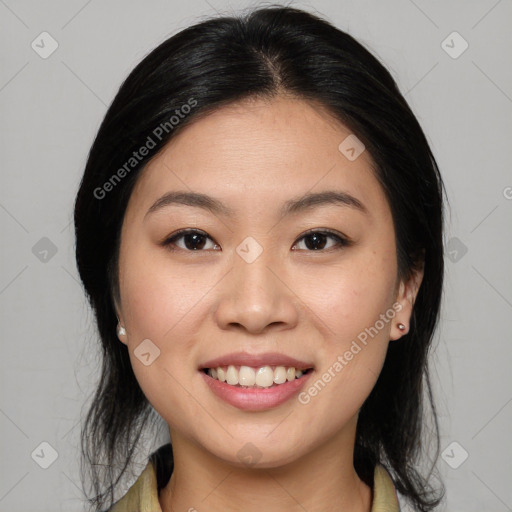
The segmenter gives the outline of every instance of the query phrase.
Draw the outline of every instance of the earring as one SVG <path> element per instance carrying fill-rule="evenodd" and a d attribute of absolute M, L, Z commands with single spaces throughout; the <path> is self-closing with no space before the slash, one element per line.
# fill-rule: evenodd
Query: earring
<path fill-rule="evenodd" d="M 402 323 L 398 323 L 398 325 L 397 326 L 399 330 L 404 331 L 406 328 L 404 324 Z"/>
<path fill-rule="evenodd" d="M 119 323 L 117 327 L 117 332 L 118 336 L 121 336 L 126 335 L 126 331 L 124 327 Z"/>

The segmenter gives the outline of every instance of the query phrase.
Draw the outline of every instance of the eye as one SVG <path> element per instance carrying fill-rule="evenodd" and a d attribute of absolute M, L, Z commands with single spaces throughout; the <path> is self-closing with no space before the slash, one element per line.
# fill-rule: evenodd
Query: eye
<path fill-rule="evenodd" d="M 345 237 L 330 231 L 330 230 L 321 231 L 317 230 L 315 231 L 311 231 L 302 236 L 298 241 L 305 240 L 305 245 L 308 251 L 321 251 L 340 248 L 350 245 L 349 240 Z M 335 243 L 326 249 L 326 240 L 330 239 L 335 241 Z M 295 245 L 291 248 L 294 250 Z"/>
<path fill-rule="evenodd" d="M 173 246 L 186 251 L 201 251 L 206 248 L 207 240 L 213 241 L 213 249 L 221 247 L 214 242 L 212 238 L 202 231 L 194 229 L 185 229 L 179 231 L 163 241 L 161 245 L 173 250 Z M 321 231 L 317 230 L 308 232 L 298 239 L 298 242 L 305 240 L 306 251 L 322 251 L 349 246 L 350 242 L 346 237 L 327 230 Z M 326 248 L 326 240 L 332 239 L 335 243 Z M 184 245 L 177 244 L 177 241 L 183 239 Z M 299 244 L 297 242 L 292 247 L 293 251 L 295 247 Z"/>
<path fill-rule="evenodd" d="M 205 232 L 193 229 L 187 229 L 185 230 L 181 230 L 162 242 L 163 246 L 169 247 L 170 250 L 174 250 L 171 246 L 176 246 L 180 249 L 188 251 L 201 251 L 206 246 L 205 239 L 213 240 Z M 177 244 L 176 240 L 184 239 L 184 247 Z M 216 243 L 214 247 L 219 247 Z"/>

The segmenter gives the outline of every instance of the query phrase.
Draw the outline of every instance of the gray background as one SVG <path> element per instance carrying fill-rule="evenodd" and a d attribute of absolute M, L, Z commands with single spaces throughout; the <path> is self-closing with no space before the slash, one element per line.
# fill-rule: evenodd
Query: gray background
<path fill-rule="evenodd" d="M 122 2 L 118 0 L 81 0 L 48 2 L 0 0 L 0 107 L 1 127 L 0 222 L 2 233 L 0 258 L 1 370 L 0 418 L 1 438 L 0 512 L 82 510 L 78 468 L 78 442 L 80 419 L 98 373 L 99 362 L 92 317 L 78 281 L 74 260 L 72 210 L 74 198 L 92 140 L 108 106 L 126 74 L 155 46 L 170 35 L 208 15 L 259 5 L 254 2 L 213 0 Z M 512 380 L 511 376 L 512 280 L 510 257 L 512 250 L 512 154 L 510 150 L 512 135 L 511 1 L 392 1 L 320 0 L 312 3 L 296 2 L 292 5 L 319 12 L 370 48 L 390 70 L 427 134 L 445 181 L 451 206 L 446 225 L 447 269 L 443 312 L 432 362 L 444 453 L 438 464 L 447 484 L 447 500 L 442 510 L 500 512 L 512 509 L 511 462 Z M 59 45 L 55 52 L 45 59 L 40 55 L 52 47 L 46 30 Z M 148 451 L 167 440 L 148 438 Z M 140 471 L 147 453 L 139 453 Z M 462 54 L 465 39 L 469 46 Z"/>

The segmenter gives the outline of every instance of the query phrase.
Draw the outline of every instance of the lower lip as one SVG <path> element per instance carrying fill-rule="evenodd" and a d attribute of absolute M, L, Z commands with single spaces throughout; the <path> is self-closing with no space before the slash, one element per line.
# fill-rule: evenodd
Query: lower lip
<path fill-rule="evenodd" d="M 240 409 L 250 411 L 259 411 L 268 409 L 279 406 L 287 401 L 297 394 L 304 385 L 314 371 L 311 370 L 302 377 L 270 388 L 245 388 L 232 386 L 211 377 L 204 372 L 200 371 L 206 383 L 214 394 L 226 402 Z"/>

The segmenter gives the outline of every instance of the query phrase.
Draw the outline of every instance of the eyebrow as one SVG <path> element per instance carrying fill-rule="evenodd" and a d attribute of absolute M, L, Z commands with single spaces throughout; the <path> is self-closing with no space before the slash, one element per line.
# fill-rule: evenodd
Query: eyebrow
<path fill-rule="evenodd" d="M 279 218 L 305 211 L 320 206 L 333 205 L 349 207 L 359 211 L 368 215 L 368 210 L 360 200 L 346 192 L 333 190 L 314 193 L 308 193 L 302 196 L 286 201 L 280 209 L 278 213 Z M 160 210 L 165 207 L 172 205 L 182 205 L 204 209 L 216 215 L 220 215 L 226 217 L 235 217 L 236 211 L 230 208 L 217 199 L 202 193 L 182 191 L 174 191 L 165 194 L 154 202 L 145 214 L 145 218 L 150 214 Z"/>

